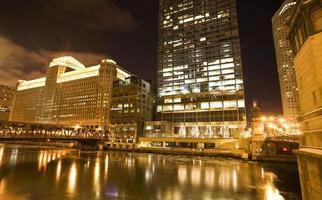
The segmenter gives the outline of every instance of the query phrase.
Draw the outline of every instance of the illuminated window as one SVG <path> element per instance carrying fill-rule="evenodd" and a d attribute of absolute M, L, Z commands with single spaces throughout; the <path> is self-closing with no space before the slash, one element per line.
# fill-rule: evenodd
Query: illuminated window
<path fill-rule="evenodd" d="M 175 103 L 180 103 L 181 102 L 181 98 L 176 98 L 172 101 Z"/>
<path fill-rule="evenodd" d="M 224 59 L 221 59 L 221 63 L 224 63 L 233 62 L 233 58 L 228 58 Z"/>
<path fill-rule="evenodd" d="M 185 68 L 182 66 L 177 66 L 172 69 L 176 70 L 180 70 Z"/>
<path fill-rule="evenodd" d="M 232 108 L 237 107 L 237 102 L 234 100 L 230 100 L 232 101 L 224 101 L 224 108 Z"/>
<path fill-rule="evenodd" d="M 240 108 L 244 108 L 245 106 L 245 100 L 238 100 L 238 107 Z"/>
<path fill-rule="evenodd" d="M 167 73 L 163 73 L 163 77 L 172 76 L 172 73 L 168 72 Z"/>
<path fill-rule="evenodd" d="M 223 81 L 223 85 L 231 85 L 235 84 L 235 80 L 230 80 L 226 81 Z"/>
<path fill-rule="evenodd" d="M 208 70 L 216 70 L 220 69 L 220 65 L 211 65 L 213 66 L 208 66 Z"/>
<path fill-rule="evenodd" d="M 210 102 L 210 108 L 222 108 L 223 106 L 222 101 L 212 101 L 214 102 Z"/>
<path fill-rule="evenodd" d="M 189 79 L 191 80 L 185 80 L 185 84 L 195 83 L 195 80 L 193 79 Z"/>
<path fill-rule="evenodd" d="M 164 99 L 164 103 L 168 104 L 169 103 L 173 103 L 173 100 L 171 99 Z"/>
<path fill-rule="evenodd" d="M 161 71 L 165 72 L 169 72 L 172 71 L 172 68 L 165 68 Z"/>
<path fill-rule="evenodd" d="M 209 76 L 219 75 L 220 73 L 220 71 L 218 70 L 216 71 L 212 71 L 208 72 Z M 219 79 L 218 78 L 218 80 L 219 80 Z"/>
<path fill-rule="evenodd" d="M 227 74 L 234 73 L 234 69 L 224 69 L 226 70 L 222 70 L 222 74 Z"/>
<path fill-rule="evenodd" d="M 209 109 L 209 102 L 202 102 L 201 105 L 201 109 Z"/>
<path fill-rule="evenodd" d="M 171 105 L 164 105 L 163 107 L 163 111 L 172 111 L 173 110 L 173 106 Z"/>
<path fill-rule="evenodd" d="M 209 80 L 206 78 L 198 78 L 197 80 L 198 84 L 200 82 L 205 82 Z"/>
<path fill-rule="evenodd" d="M 196 109 L 196 104 L 186 104 L 185 109 L 186 110 L 192 110 Z"/>
<path fill-rule="evenodd" d="M 182 104 L 175 104 L 174 107 L 173 111 L 174 110 L 184 110 L 184 105 Z"/>
<path fill-rule="evenodd" d="M 221 67 L 223 69 L 227 68 L 231 68 L 235 66 L 234 63 L 229 63 L 225 64 L 222 64 Z"/>

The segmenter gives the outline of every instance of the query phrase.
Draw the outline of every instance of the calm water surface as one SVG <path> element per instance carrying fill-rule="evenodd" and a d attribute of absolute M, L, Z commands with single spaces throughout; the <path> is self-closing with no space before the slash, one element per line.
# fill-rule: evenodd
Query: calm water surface
<path fill-rule="evenodd" d="M 249 162 L 237 160 L 220 158 L 173 156 L 116 152 L 94 152 L 52 148 L 41 148 L 37 147 L 4 145 L 0 145 L 0 200 L 45 200 L 78 199 L 82 200 L 101 199 L 133 199 L 143 200 L 148 199 L 173 200 L 196 200 L 200 199 L 207 200 L 213 199 L 228 200 L 265 199 L 269 200 L 290 199 L 300 199 L 300 189 L 297 168 L 296 164 L 263 163 Z"/>

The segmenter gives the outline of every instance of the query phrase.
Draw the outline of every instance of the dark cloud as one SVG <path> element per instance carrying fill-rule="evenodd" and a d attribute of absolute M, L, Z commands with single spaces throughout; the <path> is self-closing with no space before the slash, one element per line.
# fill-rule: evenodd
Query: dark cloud
<path fill-rule="evenodd" d="M 45 73 L 50 61 L 54 58 L 62 56 L 72 56 L 84 64 L 88 66 L 97 64 L 103 59 L 108 57 L 102 54 L 97 54 L 89 52 L 60 51 L 51 51 L 43 50 L 33 51 L 25 48 L 2 36 L 0 36 L 0 84 L 14 86 L 18 80 L 25 79 L 23 80 L 28 80 L 44 76 Z"/>
<path fill-rule="evenodd" d="M 125 31 L 130 31 L 135 29 L 138 27 L 138 23 L 131 13 L 115 4 L 114 0 L 44 0 L 42 2 L 47 14 L 54 18 L 58 21 L 67 24 L 85 28 L 88 29 L 104 30 Z"/>

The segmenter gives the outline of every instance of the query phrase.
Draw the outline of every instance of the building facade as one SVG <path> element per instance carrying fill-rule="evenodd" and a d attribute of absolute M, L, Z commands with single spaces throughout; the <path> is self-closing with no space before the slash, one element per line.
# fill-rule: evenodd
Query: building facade
<path fill-rule="evenodd" d="M 236 4 L 235 0 L 159 0 L 159 30 L 158 53 L 158 70 L 157 121 L 173 123 L 173 134 L 177 137 L 211 137 L 238 138 L 241 131 L 246 126 L 244 92 L 241 57 Z"/>
<path fill-rule="evenodd" d="M 11 104 L 11 100 L 13 95 L 14 89 L 10 87 L 2 85 L 0 85 L 0 121 L 8 121 L 9 117 L 10 110 Z"/>
<path fill-rule="evenodd" d="M 143 135 L 143 129 L 145 121 L 153 119 L 153 111 L 154 92 L 151 87 L 150 83 L 149 83 L 134 76 L 130 76 L 126 81 L 121 80 L 115 81 L 113 87 L 112 91 L 111 112 L 111 130 L 110 139 L 114 141 L 109 145 L 124 143 L 134 143 L 137 141 L 133 141 L 140 135 L 136 135 L 138 134 Z"/>
<path fill-rule="evenodd" d="M 322 199 L 322 0 L 312 0 L 308 1 L 302 0 L 298 0 L 295 12 L 290 27 L 289 37 L 294 54 L 294 61 L 297 81 L 299 88 L 300 112 L 299 120 L 303 134 L 300 145 L 300 149 L 296 153 L 298 158 L 300 179 L 301 180 L 302 196 L 304 200 L 310 199 Z"/>
<path fill-rule="evenodd" d="M 147 81 L 140 80 L 117 65 L 113 60 L 108 59 L 102 60 L 100 64 L 90 67 L 86 67 L 75 59 L 71 57 L 61 57 L 53 60 L 50 64 L 45 77 L 29 81 L 19 81 L 16 88 L 12 103 L 12 110 L 10 114 L 10 121 L 75 126 L 77 128 L 84 127 L 98 129 L 109 133 L 109 138 L 128 138 L 130 142 L 134 142 L 139 130 L 142 130 L 144 120 L 151 120 L 152 106 L 150 95 L 150 85 Z M 117 133 L 113 127 L 117 125 L 121 129 Z M 115 114 L 115 105 L 118 105 L 118 114 Z M 136 81 L 132 81 L 135 77 Z"/>
<path fill-rule="evenodd" d="M 299 108 L 298 91 L 293 60 L 294 56 L 289 40 L 287 39 L 287 35 L 289 31 L 289 24 L 294 12 L 297 3 L 293 0 L 286 0 L 280 8 L 275 14 L 272 19 L 272 24 L 276 56 L 279 78 L 280 87 L 284 117 L 289 123 L 293 127 L 292 132 L 296 132 L 297 119 L 299 116 Z"/>

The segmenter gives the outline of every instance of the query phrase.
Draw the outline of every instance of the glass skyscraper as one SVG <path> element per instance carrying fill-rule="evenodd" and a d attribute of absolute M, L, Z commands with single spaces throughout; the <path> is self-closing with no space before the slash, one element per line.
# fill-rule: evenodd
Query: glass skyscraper
<path fill-rule="evenodd" d="M 159 121 L 168 121 L 174 123 L 174 133 L 180 136 L 200 136 L 206 134 L 217 137 L 238 137 L 246 123 L 243 78 L 236 4 L 236 0 L 159 0 L 159 29 L 158 52 L 158 86 L 157 117 Z"/>

